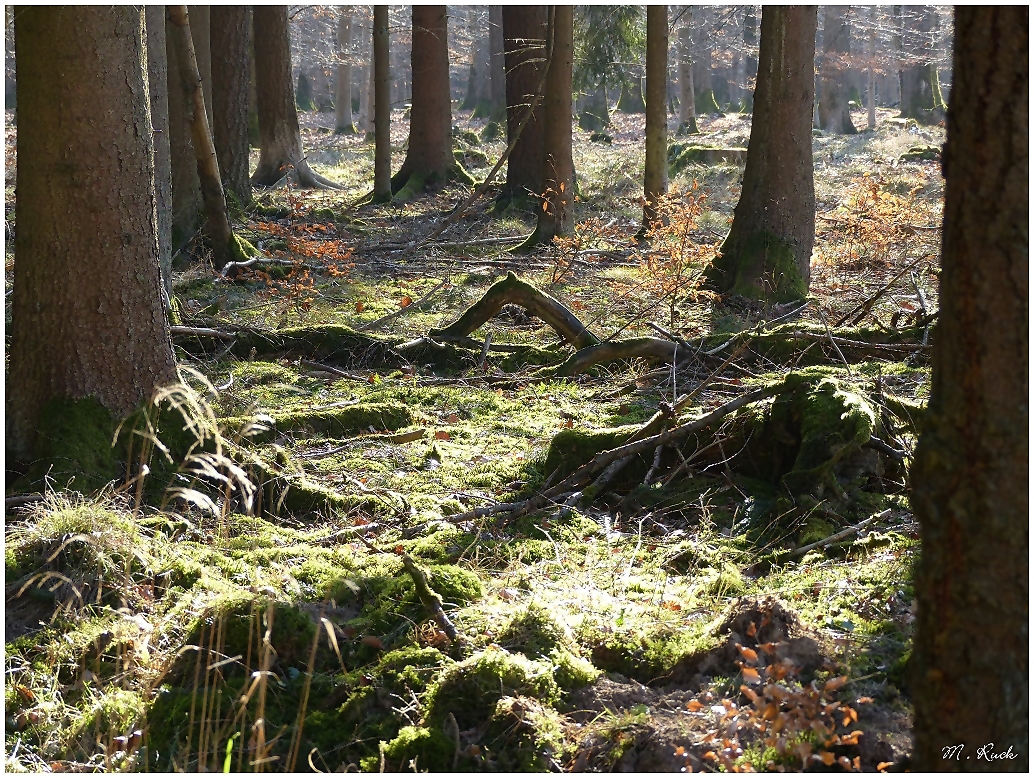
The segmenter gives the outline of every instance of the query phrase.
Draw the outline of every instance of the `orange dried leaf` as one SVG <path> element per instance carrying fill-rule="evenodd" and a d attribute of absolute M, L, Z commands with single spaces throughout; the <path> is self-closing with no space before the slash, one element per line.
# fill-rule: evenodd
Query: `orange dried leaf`
<path fill-rule="evenodd" d="M 686 705 L 687 709 L 692 712 L 696 712 L 702 709 L 705 706 L 697 700 L 690 700 Z"/>
<path fill-rule="evenodd" d="M 746 631 L 747 636 L 752 637 L 756 636 L 757 632 L 757 628 L 755 623 L 751 622 L 748 627 Z"/>
<path fill-rule="evenodd" d="M 829 766 L 833 764 L 835 760 L 835 756 L 832 752 L 826 751 L 820 751 L 816 756 L 824 765 Z"/>
<path fill-rule="evenodd" d="M 439 440 L 444 440 L 446 441 L 451 440 L 451 435 L 446 431 L 435 431 L 435 438 Z"/>
<path fill-rule="evenodd" d="M 868 704 L 873 702 L 873 698 L 866 696 L 857 699 L 855 704 Z"/>
<path fill-rule="evenodd" d="M 360 642 L 364 645 L 377 649 L 383 648 L 383 642 L 379 638 L 372 636 L 367 635 L 362 637 Z"/>
<path fill-rule="evenodd" d="M 674 756 L 679 757 L 685 754 L 685 746 L 677 746 L 674 752 Z"/>
<path fill-rule="evenodd" d="M 751 702 L 756 704 L 760 699 L 756 692 L 755 692 L 746 685 L 741 685 L 740 690 Z"/>
<path fill-rule="evenodd" d="M 878 763 L 876 767 L 877 771 L 881 772 L 885 772 L 888 768 L 893 766 L 895 762 L 888 761 Z"/>
<path fill-rule="evenodd" d="M 355 304 L 355 309 L 356 313 L 362 313 L 365 308 L 365 304 L 358 300 Z"/>
<path fill-rule="evenodd" d="M 844 686 L 847 682 L 847 676 L 839 676 L 839 677 L 830 679 L 825 683 L 824 688 L 825 691 L 834 691 Z"/>
<path fill-rule="evenodd" d="M 736 647 L 741 655 L 750 663 L 755 664 L 758 658 L 757 654 L 753 649 L 747 648 L 738 643 L 737 642 Z"/>
<path fill-rule="evenodd" d="M 837 759 L 838 764 L 846 770 L 850 772 L 852 768 L 851 761 L 847 756 L 842 756 Z"/>
<path fill-rule="evenodd" d="M 412 304 L 412 297 L 408 296 L 404 296 L 400 302 L 400 307 L 405 308 Z"/>
<path fill-rule="evenodd" d="M 718 757 L 714 751 L 709 751 L 704 754 L 702 758 L 705 759 L 717 761 Z"/>
<path fill-rule="evenodd" d="M 743 667 L 742 672 L 743 678 L 749 683 L 759 683 L 761 679 L 759 673 L 754 668 L 748 667 Z"/>

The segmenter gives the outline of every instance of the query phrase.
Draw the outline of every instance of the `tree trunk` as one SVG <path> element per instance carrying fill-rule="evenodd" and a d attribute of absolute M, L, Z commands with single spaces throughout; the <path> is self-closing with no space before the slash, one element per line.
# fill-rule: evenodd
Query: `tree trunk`
<path fill-rule="evenodd" d="M 230 262 L 246 260 L 245 256 L 230 227 L 216 151 L 208 124 L 202 87 L 202 79 L 198 69 L 190 31 L 186 6 L 167 6 L 168 35 L 177 51 L 181 84 L 187 95 L 192 144 L 196 154 L 196 161 L 203 199 L 205 216 L 205 231 L 211 247 L 213 265 L 220 270 Z"/>
<path fill-rule="evenodd" d="M 479 32 L 474 44 L 474 72 L 475 76 L 474 109 L 471 118 L 491 118 L 491 63 L 490 34 L 486 28 L 485 33 Z"/>
<path fill-rule="evenodd" d="M 814 235 L 815 206 L 811 130 L 814 82 L 814 45 L 817 16 L 815 7 L 765 6 L 762 14 L 759 65 L 750 138 L 740 200 L 736 206 L 731 230 L 707 276 L 709 281 L 718 291 L 777 301 L 796 300 L 807 295 Z"/>
<path fill-rule="evenodd" d="M 903 56 L 907 58 L 907 65 L 900 71 L 901 95 L 901 117 L 912 118 L 926 124 L 936 124 L 944 119 L 945 106 L 940 89 L 939 75 L 936 66 L 931 38 L 936 28 L 936 10 L 930 7 L 919 6 L 907 9 L 912 13 L 920 14 L 914 24 L 906 24 L 903 28 Z"/>
<path fill-rule="evenodd" d="M 695 108 L 697 115 L 721 113 L 715 98 L 712 81 L 712 55 L 714 43 L 711 39 L 711 8 L 707 6 L 696 6 L 693 16 L 692 39 L 694 55 L 693 60 L 693 78 L 696 102 Z"/>
<path fill-rule="evenodd" d="M 609 108 L 607 94 L 607 87 L 605 79 L 601 79 L 600 83 L 585 101 L 583 108 L 579 114 L 579 128 L 591 132 L 599 132 L 605 130 L 611 123 L 609 116 Z"/>
<path fill-rule="evenodd" d="M 143 8 L 127 6 L 23 7 L 18 11 L 16 53 L 19 82 L 16 257 L 6 401 L 6 447 L 11 461 L 25 462 L 60 443 L 47 435 L 56 421 L 51 411 L 68 414 L 69 402 L 91 397 L 111 415 L 124 416 L 149 399 L 155 388 L 177 380 L 168 322 L 162 309 L 154 192 L 154 154 L 145 65 Z M 82 417 L 70 443 L 80 451 L 97 441 L 99 456 L 109 456 L 112 429 L 94 415 Z M 58 459 L 72 455 L 67 450 L 53 452 Z M 87 429 L 96 418 L 98 429 Z"/>
<path fill-rule="evenodd" d="M 461 106 L 461 110 L 476 110 L 478 99 L 478 59 L 479 55 L 478 42 L 478 35 L 476 27 L 478 12 L 476 6 L 468 6 L 466 19 L 468 34 L 471 40 L 470 53 L 470 60 L 467 79 L 467 89 L 464 101 Z"/>
<path fill-rule="evenodd" d="M 163 285 L 163 301 L 171 311 L 172 219 L 172 176 L 169 131 L 169 106 L 165 14 L 165 6 L 147 6 L 145 11 L 149 98 L 153 133 L 155 192 L 159 264 Z"/>
<path fill-rule="evenodd" d="M 645 113 L 646 107 L 643 97 L 641 76 L 637 72 L 626 76 L 621 85 L 621 90 L 616 110 L 625 113 Z M 632 68 L 633 71 L 638 71 L 638 66 Z"/>
<path fill-rule="evenodd" d="M 874 64 L 877 53 L 877 34 L 875 28 L 869 34 L 869 53 L 870 62 L 867 72 L 867 126 L 869 130 L 876 130 L 876 77 Z M 870 20 L 875 26 L 876 18 L 876 9 L 870 9 Z"/>
<path fill-rule="evenodd" d="M 490 64 L 490 99 L 492 108 L 491 119 L 500 119 L 506 114 L 506 84 L 504 58 L 503 23 L 503 7 L 497 5 L 489 6 L 489 42 Z"/>
<path fill-rule="evenodd" d="M 412 49 L 413 101 L 411 110 L 409 144 L 406 157 L 400 170 L 392 179 L 392 193 L 402 193 L 403 200 L 422 190 L 424 186 L 457 175 L 459 171 L 452 154 L 451 117 L 446 6 L 413 6 L 413 40 Z"/>
<path fill-rule="evenodd" d="M 680 105 L 678 135 L 695 134 L 699 132 L 696 121 L 695 101 L 691 52 L 691 31 L 689 26 L 692 20 L 691 11 L 685 11 L 687 17 L 679 31 L 679 65 Z"/>
<path fill-rule="evenodd" d="M 390 137 L 389 66 L 389 51 L 388 6 L 378 5 L 373 8 L 373 37 L 376 111 L 375 118 L 375 141 L 374 202 L 383 202 L 391 199 L 391 156 Z"/>
<path fill-rule="evenodd" d="M 573 57 L 573 6 L 552 6 L 547 40 L 551 41 L 551 62 L 547 73 L 544 98 L 544 157 L 543 178 L 545 198 L 538 216 L 536 231 L 516 250 L 525 251 L 538 245 L 550 243 L 554 237 L 565 237 L 573 233 L 574 173 L 572 150 L 572 79 Z"/>
<path fill-rule="evenodd" d="M 353 123 L 352 112 L 351 65 L 350 59 L 352 54 L 352 9 L 346 7 L 341 10 L 337 32 L 337 42 L 340 61 L 337 67 L 335 90 L 335 133 L 340 134 L 354 134 L 356 130 Z"/>
<path fill-rule="evenodd" d="M 753 97 L 758 65 L 758 61 L 752 52 L 757 41 L 757 21 L 753 5 L 748 7 L 744 20 L 743 42 L 746 52 L 745 57 L 745 91 L 740 110 L 745 113 L 753 113 Z"/>
<path fill-rule="evenodd" d="M 201 79 L 207 121 L 209 128 L 213 126 L 212 102 L 213 88 L 212 54 L 211 41 L 211 6 L 205 5 L 188 6 L 188 10 L 191 26 L 190 30 L 194 45 L 197 66 Z"/>
<path fill-rule="evenodd" d="M 932 387 L 912 473 L 912 501 L 921 526 L 922 554 L 915 582 L 918 613 L 910 671 L 915 714 L 914 770 L 1028 771 L 1028 555 L 1029 551 L 1028 442 L 1028 203 L 1028 8 L 1021 6 L 964 6 L 956 7 L 953 88 L 947 130 L 940 317 L 932 357 Z M 989 762 L 987 752 L 1002 754 L 1011 749 L 1012 758 Z M 964 744 L 960 756 L 946 755 L 944 747 Z"/>
<path fill-rule="evenodd" d="M 667 191 L 667 117 L 666 108 L 668 29 L 667 6 L 649 5 L 647 10 L 646 87 L 646 152 L 644 186 L 643 232 L 650 229 L 659 217 L 658 208 L 659 198 Z"/>
<path fill-rule="evenodd" d="M 824 9 L 823 34 L 823 61 L 821 71 L 820 98 L 818 104 L 819 128 L 837 134 L 855 134 L 857 130 L 851 121 L 847 81 L 848 70 L 845 58 L 850 52 L 850 26 L 847 20 L 847 6 L 826 5 Z"/>
<path fill-rule="evenodd" d="M 294 96 L 286 6 L 255 6 L 253 12 L 256 58 L 257 93 L 260 136 L 260 159 L 252 180 L 253 185 L 274 186 L 286 176 L 302 187 L 335 188 L 341 187 L 312 171 L 303 155 Z"/>
<path fill-rule="evenodd" d="M 172 188 L 172 249 L 174 254 L 184 248 L 200 230 L 202 201 L 195 154 L 191 139 L 189 120 L 189 107 L 186 101 L 186 94 L 181 87 L 179 59 L 172 41 L 166 34 L 167 82 Z"/>
<path fill-rule="evenodd" d="M 531 104 L 542 82 L 541 62 L 545 56 L 545 43 L 547 14 L 545 6 L 502 6 L 505 53 L 507 123 L 507 138 L 511 141 L 520 123 Z M 498 204 L 504 205 L 515 199 L 524 200 L 541 194 L 544 152 L 543 139 L 543 109 L 541 101 L 524 127 L 507 161 L 507 177 Z"/>
<path fill-rule="evenodd" d="M 220 174 L 226 188 L 233 192 L 239 202 L 245 204 L 251 201 L 251 188 L 249 170 L 248 113 L 249 109 L 250 61 L 248 54 L 252 15 L 250 6 L 211 6 L 211 47 L 220 54 L 212 61 L 212 90 L 213 138 L 219 162 Z"/>

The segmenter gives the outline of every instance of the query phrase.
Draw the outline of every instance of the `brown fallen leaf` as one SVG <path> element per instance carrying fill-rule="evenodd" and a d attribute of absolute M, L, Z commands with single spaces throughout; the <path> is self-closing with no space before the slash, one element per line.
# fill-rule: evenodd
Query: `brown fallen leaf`
<path fill-rule="evenodd" d="M 400 307 L 405 308 L 412 304 L 412 298 L 407 295 L 402 298 L 400 302 Z"/>
<path fill-rule="evenodd" d="M 446 431 L 442 431 L 440 430 L 435 432 L 435 439 L 447 441 L 451 440 L 451 435 Z"/>

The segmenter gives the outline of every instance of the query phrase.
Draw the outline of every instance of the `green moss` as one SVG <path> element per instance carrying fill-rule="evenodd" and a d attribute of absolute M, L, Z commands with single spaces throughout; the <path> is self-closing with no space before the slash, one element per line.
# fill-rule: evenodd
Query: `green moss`
<path fill-rule="evenodd" d="M 729 163 L 738 164 L 745 164 L 747 149 L 742 147 L 719 147 L 685 143 L 674 143 L 668 147 L 667 157 L 671 176 L 676 176 L 692 163 L 714 165 Z"/>
<path fill-rule="evenodd" d="M 563 649 L 553 651 L 550 655 L 550 660 L 553 666 L 554 679 L 561 690 L 567 692 L 576 690 L 592 684 L 600 677 L 601 673 L 591 662 L 568 651 Z"/>
<path fill-rule="evenodd" d="M 738 246 L 730 246 L 728 238 L 707 273 L 708 281 L 720 292 L 740 295 L 748 298 L 784 302 L 800 300 L 807 296 L 808 286 L 801 273 L 798 262 L 798 250 L 783 238 L 762 230 L 741 238 Z"/>
<path fill-rule="evenodd" d="M 593 430 L 571 428 L 562 430 L 555 435 L 551 441 L 544 461 L 540 469 L 547 477 L 559 468 L 559 472 L 554 480 L 565 477 L 573 472 L 579 467 L 588 462 L 599 452 L 610 449 L 626 441 L 638 428 L 635 424 L 622 427 Z"/>
<path fill-rule="evenodd" d="M 449 667 L 429 692 L 427 704 L 427 721 L 441 724 L 451 712 L 462 730 L 481 724 L 491 716 L 497 703 L 502 697 L 520 695 L 534 698 L 546 704 L 552 704 L 558 697 L 559 691 L 548 663 L 526 659 L 523 655 L 510 653 L 504 650 L 489 648 L 456 665 Z"/>
<path fill-rule="evenodd" d="M 436 772 L 448 771 L 452 768 L 457 751 L 456 743 L 445 736 L 440 729 L 433 730 L 423 727 L 406 726 L 400 730 L 398 736 L 386 744 L 383 749 L 385 770 L 391 772 L 413 771 L 418 772 L 430 770 Z M 364 771 L 376 771 L 378 767 L 379 757 L 367 757 L 361 761 L 361 766 Z"/>
<path fill-rule="evenodd" d="M 370 426 L 379 431 L 395 431 L 413 423 L 412 411 L 406 406 L 398 403 L 361 403 L 340 408 L 309 411 L 305 410 L 274 414 L 271 428 L 252 437 L 255 442 L 267 442 L 275 439 L 284 432 L 315 433 L 338 438 L 369 431 Z M 220 420 L 227 429 L 239 429 L 246 425 L 251 419 L 242 417 Z"/>
<path fill-rule="evenodd" d="M 538 604 L 530 603 L 524 610 L 515 614 L 496 639 L 498 644 L 510 651 L 518 651 L 533 659 L 538 659 L 548 655 L 555 649 L 571 646 L 571 640 L 565 629 L 559 624 L 550 611 Z"/>
<path fill-rule="evenodd" d="M 17 491 L 32 491 L 43 487 L 44 477 L 59 488 L 72 487 L 86 494 L 119 477 L 119 468 L 126 453 L 124 448 L 115 449 L 112 444 L 117 422 L 109 411 L 94 397 L 77 400 L 56 397 L 45 404 L 39 414 L 32 462 L 27 472 L 13 487 Z"/>
<path fill-rule="evenodd" d="M 559 716 L 553 709 L 536 700 L 525 697 L 505 696 L 497 702 L 488 724 L 485 734 L 481 739 L 487 751 L 484 759 L 491 760 L 492 769 L 504 772 L 547 772 L 553 769 L 554 759 L 563 748 L 562 724 Z"/>
<path fill-rule="evenodd" d="M 502 129 L 499 122 L 495 121 L 489 121 L 481 132 L 480 140 L 484 143 L 491 142 L 501 137 Z"/>

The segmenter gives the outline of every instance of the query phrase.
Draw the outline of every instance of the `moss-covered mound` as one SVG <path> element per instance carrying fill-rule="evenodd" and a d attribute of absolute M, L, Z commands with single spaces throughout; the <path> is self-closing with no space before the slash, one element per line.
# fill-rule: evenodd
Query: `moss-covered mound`
<path fill-rule="evenodd" d="M 296 432 L 296 437 L 315 434 L 338 438 L 370 431 L 395 431 L 413 423 L 412 411 L 402 403 L 384 403 L 362 403 L 331 409 L 277 413 L 271 417 L 272 423 L 267 430 L 251 437 L 256 443 L 269 442 L 285 432 Z M 244 427 L 251 419 L 232 417 L 221 421 L 226 429 L 239 429 Z"/>

